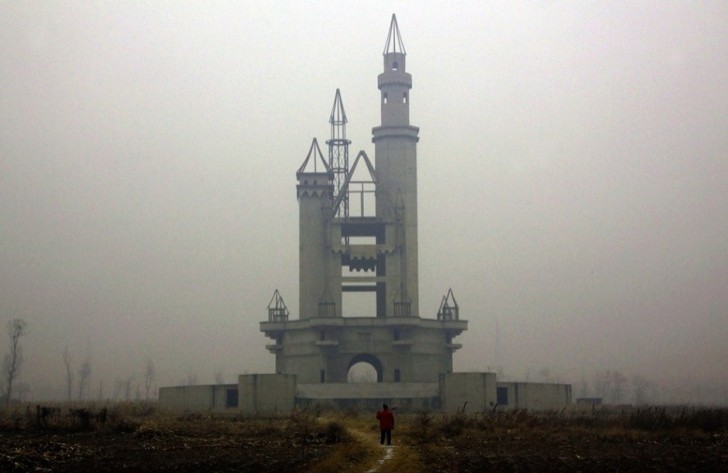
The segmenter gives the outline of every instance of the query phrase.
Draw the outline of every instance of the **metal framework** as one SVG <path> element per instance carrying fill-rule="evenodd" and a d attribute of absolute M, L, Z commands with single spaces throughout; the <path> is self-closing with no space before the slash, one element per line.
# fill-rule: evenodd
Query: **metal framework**
<path fill-rule="evenodd" d="M 276 289 L 268 305 L 268 314 L 270 322 L 288 321 L 290 314 L 284 301 L 277 288 Z"/>
<path fill-rule="evenodd" d="M 350 201 L 351 194 L 359 194 L 360 208 L 358 212 L 358 217 L 368 217 L 365 204 L 367 196 L 375 196 L 376 190 L 376 183 L 375 170 L 373 165 L 365 152 L 361 150 L 355 159 L 350 171 L 347 172 L 337 195 L 335 195 L 333 204 L 334 216 L 340 216 L 342 211 L 341 208 L 345 203 L 347 205 L 346 216 L 349 217 L 349 212 L 348 205 Z M 368 179 L 353 181 L 353 176 L 361 159 L 365 162 L 369 176 Z"/>
<path fill-rule="evenodd" d="M 437 320 L 459 320 L 459 307 L 455 299 L 452 289 L 450 288 L 445 296 L 443 296 L 440 307 L 437 314 Z"/>
<path fill-rule="evenodd" d="M 393 14 L 391 20 L 390 27 L 385 46 L 384 50 L 384 54 L 391 53 L 397 53 L 406 54 L 400 32 L 398 26 L 395 14 Z"/>
<path fill-rule="evenodd" d="M 334 176 L 334 200 L 340 200 L 341 204 L 336 207 L 335 216 L 342 218 L 349 218 L 349 204 L 348 194 L 342 191 L 343 186 L 349 172 L 349 146 L 352 142 L 346 138 L 346 129 L 347 119 L 339 89 L 337 89 L 329 121 L 331 128 L 331 138 L 325 142 L 329 149 L 329 156 L 328 165 L 330 170 Z"/>

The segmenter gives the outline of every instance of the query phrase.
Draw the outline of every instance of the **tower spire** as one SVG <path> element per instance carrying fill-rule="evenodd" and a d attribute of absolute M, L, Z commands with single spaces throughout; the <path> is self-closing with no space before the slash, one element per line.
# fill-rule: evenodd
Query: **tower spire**
<path fill-rule="evenodd" d="M 399 30 L 395 14 L 393 12 L 392 16 L 389 31 L 386 42 L 383 54 L 393 53 L 397 53 L 406 54 L 402 40 Z"/>
<path fill-rule="evenodd" d="M 346 138 L 346 129 L 347 119 L 339 89 L 337 89 L 329 121 L 331 128 L 331 138 L 325 142 L 327 143 L 329 150 L 328 166 L 334 177 L 334 193 L 333 197 L 335 201 L 341 192 L 349 170 L 349 144 L 352 142 Z M 337 208 L 337 217 L 347 218 L 349 215 L 349 209 L 348 196 L 343 195 L 342 205 Z"/>

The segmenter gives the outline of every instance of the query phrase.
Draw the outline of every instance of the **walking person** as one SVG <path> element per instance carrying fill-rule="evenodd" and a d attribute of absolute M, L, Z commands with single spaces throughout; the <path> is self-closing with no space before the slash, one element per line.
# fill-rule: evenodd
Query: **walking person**
<path fill-rule="evenodd" d="M 381 434 L 380 437 L 380 444 L 384 446 L 385 440 L 387 445 L 391 445 L 391 432 L 394 428 L 394 417 L 393 412 L 389 409 L 386 403 L 382 405 L 382 410 L 376 411 L 376 417 L 379 421 Z"/>

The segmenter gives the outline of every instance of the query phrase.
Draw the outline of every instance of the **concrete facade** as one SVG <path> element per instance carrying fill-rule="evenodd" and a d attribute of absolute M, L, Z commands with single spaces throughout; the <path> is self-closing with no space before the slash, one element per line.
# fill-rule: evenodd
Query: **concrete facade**
<path fill-rule="evenodd" d="M 496 404 L 496 373 L 476 373 L 453 373 L 440 375 L 440 391 L 441 409 L 448 412 L 463 410 L 467 412 L 482 412 L 490 409 Z"/>
<path fill-rule="evenodd" d="M 296 378 L 292 375 L 258 374 L 240 375 L 238 383 L 238 408 L 245 414 L 288 414 L 294 409 L 296 388 Z"/>
<path fill-rule="evenodd" d="M 160 405 L 167 409 L 200 411 L 201 410 L 212 410 L 217 411 L 238 408 L 238 385 L 231 384 L 229 385 L 206 385 L 163 387 L 159 389 L 159 401 Z"/>
<path fill-rule="evenodd" d="M 296 406 L 303 409 L 307 408 L 358 409 L 373 411 L 381 407 L 382 403 L 387 403 L 391 406 L 410 412 L 418 410 L 438 410 L 440 405 L 438 383 L 328 383 L 326 384 L 317 384 L 299 385 L 297 389 Z"/>
<path fill-rule="evenodd" d="M 359 362 L 369 363 L 376 371 L 378 382 L 425 382 L 436 383 L 440 373 L 452 372 L 452 352 L 461 346 L 452 342 L 453 333 L 464 329 L 466 322 L 430 320 L 411 317 L 396 317 L 372 318 L 319 318 L 295 321 L 262 323 L 261 327 L 279 342 L 267 347 L 276 353 L 276 369 L 279 374 L 293 373 L 301 383 L 345 383 L 351 366 Z"/>
<path fill-rule="evenodd" d="M 516 409 L 545 410 L 560 409 L 572 404 L 572 399 L 571 384 L 545 383 L 507 382 L 497 382 L 497 400 L 499 409 Z"/>
<path fill-rule="evenodd" d="M 546 410 L 561 409 L 571 404 L 571 386 L 567 384 L 506 382 L 497 382 L 495 373 L 451 373 L 441 374 L 437 383 L 395 383 L 389 382 L 367 383 L 298 383 L 294 375 L 260 374 L 240 375 L 238 384 L 165 387 L 159 389 L 159 404 L 167 409 L 186 411 L 238 412 L 247 415 L 285 415 L 296 409 L 316 408 L 373 410 L 385 402 L 405 412 L 428 410 L 451 412 L 463 411 L 467 413 L 488 411 L 497 406 L 498 410 L 511 409 Z"/>

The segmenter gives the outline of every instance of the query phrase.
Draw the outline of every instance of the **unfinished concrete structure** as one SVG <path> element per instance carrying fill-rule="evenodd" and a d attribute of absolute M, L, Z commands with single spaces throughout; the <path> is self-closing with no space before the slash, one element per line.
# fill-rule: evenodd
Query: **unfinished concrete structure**
<path fill-rule="evenodd" d="M 361 150 L 351 162 L 346 132 L 347 120 L 341 95 L 337 89 L 329 120 L 331 130 L 326 159 L 315 138 L 296 174 L 299 209 L 299 317 L 293 318 L 277 289 L 268 306 L 268 317 L 259 327 L 271 341 L 266 347 L 275 357 L 275 374 L 239 375 L 238 385 L 161 388 L 160 403 L 170 407 L 219 409 L 223 406 L 247 413 L 287 412 L 296 407 L 321 406 L 374 408 L 385 402 L 405 408 L 455 410 L 467 403 L 476 411 L 499 404 L 509 407 L 559 408 L 571 401 L 569 385 L 533 385 L 497 383 L 494 373 L 453 373 L 453 353 L 462 346 L 453 340 L 467 328 L 451 289 L 443 295 L 440 306 L 419 310 L 417 210 L 417 146 L 419 129 L 411 125 L 409 116 L 412 76 L 406 71 L 406 52 L 394 14 L 391 20 L 383 55 L 383 70 L 378 76 L 382 124 L 373 128 L 374 162 Z M 372 314 L 360 314 L 345 305 L 344 293 L 368 294 L 374 301 Z M 348 383 L 350 368 L 359 363 L 369 364 L 376 373 L 376 383 Z M 424 316 L 430 309 L 433 317 Z"/>
<path fill-rule="evenodd" d="M 381 100 L 381 124 L 372 130 L 376 166 L 362 150 L 349 167 L 349 141 L 346 137 L 347 120 L 340 92 L 336 92 L 330 117 L 331 137 L 328 141 L 328 159 L 324 158 L 316 138 L 296 175 L 299 206 L 299 273 L 300 295 L 298 320 L 291 319 L 280 295 L 276 292 L 269 307 L 268 320 L 261 323 L 261 330 L 274 341 L 267 347 L 276 356 L 276 374 L 295 374 L 298 383 L 346 383 L 349 369 L 358 362 L 368 363 L 375 369 L 377 381 L 385 383 L 437 383 L 439 374 L 452 372 L 452 353 L 461 346 L 452 340 L 467 328 L 467 322 L 459 319 L 458 307 L 451 292 L 444 300 L 439 312 L 433 306 L 431 319 L 421 317 L 419 306 L 417 234 L 417 154 L 418 128 L 410 125 L 409 112 L 412 77 L 406 70 L 406 55 L 396 19 L 393 15 L 384 51 L 383 71 L 378 78 Z M 342 295 L 345 291 L 367 293 L 376 300 L 374 313 L 356 317 L 344 304 Z"/>

